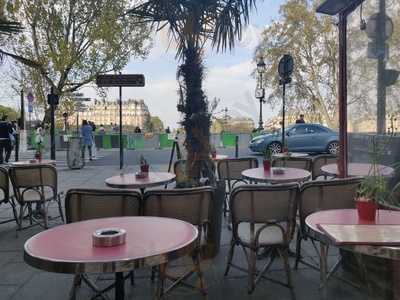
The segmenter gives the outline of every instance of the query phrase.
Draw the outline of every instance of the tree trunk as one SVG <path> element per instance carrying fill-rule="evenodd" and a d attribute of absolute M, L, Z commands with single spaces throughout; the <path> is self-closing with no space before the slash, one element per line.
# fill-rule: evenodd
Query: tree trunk
<path fill-rule="evenodd" d="M 214 182 L 213 170 L 212 163 L 209 158 L 210 148 L 209 142 L 211 121 L 208 109 L 208 103 L 202 87 L 203 77 L 203 72 L 202 55 L 201 50 L 193 46 L 186 49 L 183 53 L 184 61 L 178 70 L 178 77 L 183 88 L 184 106 L 184 118 L 183 123 L 186 133 L 185 145 L 187 152 L 187 173 L 193 185 L 197 185 L 202 175 L 208 178 Z"/>

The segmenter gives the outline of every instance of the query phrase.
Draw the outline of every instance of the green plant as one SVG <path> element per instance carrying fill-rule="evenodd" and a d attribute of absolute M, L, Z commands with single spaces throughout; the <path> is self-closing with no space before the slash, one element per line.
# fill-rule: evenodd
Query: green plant
<path fill-rule="evenodd" d="M 266 160 L 271 161 L 272 159 L 272 154 L 273 154 L 271 149 L 268 147 L 267 147 L 264 152 L 263 155 L 264 153 L 264 160 Z"/>
<path fill-rule="evenodd" d="M 146 165 L 148 165 L 148 163 L 146 159 L 145 159 L 143 155 L 141 155 L 140 158 L 140 164 L 141 166 Z"/>
<path fill-rule="evenodd" d="M 371 201 L 376 203 L 380 203 L 385 202 L 388 196 L 389 192 L 386 178 L 382 176 L 378 175 L 374 175 L 372 176 L 368 176 L 363 179 L 358 190 L 358 200 Z"/>

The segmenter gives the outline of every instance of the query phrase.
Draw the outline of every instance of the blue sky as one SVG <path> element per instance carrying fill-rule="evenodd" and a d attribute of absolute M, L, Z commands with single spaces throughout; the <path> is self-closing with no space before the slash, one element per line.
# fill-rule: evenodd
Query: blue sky
<path fill-rule="evenodd" d="M 279 7 L 285 1 L 281 0 L 264 0 L 257 5 L 257 11 L 252 13 L 249 27 L 245 31 L 242 40 L 238 42 L 235 48 L 232 52 L 221 53 L 217 54 L 209 49 L 205 57 L 206 75 L 204 87 L 209 100 L 216 97 L 221 99 L 219 110 L 228 107 L 230 115 L 250 117 L 257 121 L 258 113 L 258 100 L 254 98 L 255 80 L 250 76 L 254 67 L 253 56 L 254 50 L 258 43 L 263 28 L 278 18 Z M 145 100 L 152 115 L 159 116 L 166 126 L 177 128 L 180 116 L 176 110 L 177 99 L 177 85 L 175 76 L 178 63 L 175 59 L 175 50 L 172 45 L 167 52 L 168 40 L 165 33 L 159 33 L 155 38 L 153 47 L 147 59 L 142 61 L 138 60 L 131 61 L 123 73 L 143 73 L 146 78 L 146 88 L 124 88 L 123 93 L 123 98 L 141 98 Z M 264 107 L 264 115 L 269 118 L 273 114 L 270 107 L 267 103 Z M 109 89 L 109 99 L 117 99 L 117 89 Z M 86 88 L 85 95 L 95 96 L 94 92 Z"/>

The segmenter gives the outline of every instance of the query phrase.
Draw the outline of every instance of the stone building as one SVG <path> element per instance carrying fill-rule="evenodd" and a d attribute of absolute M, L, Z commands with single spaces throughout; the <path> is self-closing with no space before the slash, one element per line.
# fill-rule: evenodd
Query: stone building
<path fill-rule="evenodd" d="M 85 119 L 93 122 L 98 125 L 103 124 L 104 126 L 108 126 L 112 124 L 119 124 L 119 105 L 118 101 L 103 101 L 95 100 L 92 104 L 88 105 L 84 112 L 79 115 L 81 120 Z M 143 100 L 134 100 L 130 99 L 126 101 L 123 101 L 122 107 L 123 123 L 124 126 L 135 127 L 137 126 L 143 129 L 145 128 L 150 119 L 150 114 L 147 106 Z"/>

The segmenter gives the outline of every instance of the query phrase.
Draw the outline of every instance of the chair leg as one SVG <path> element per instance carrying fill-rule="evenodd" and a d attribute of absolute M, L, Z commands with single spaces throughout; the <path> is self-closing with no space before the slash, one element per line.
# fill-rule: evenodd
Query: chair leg
<path fill-rule="evenodd" d="M 298 265 L 301 259 L 301 249 L 302 237 L 300 232 L 300 228 L 299 228 L 297 233 L 296 240 L 296 255 L 294 269 L 296 270 L 298 269 Z"/>
<path fill-rule="evenodd" d="M 18 217 L 16 208 L 14 200 L 11 198 L 9 201 L 10 204 L 12 208 L 13 214 L 15 221 L 17 224 L 18 226 L 19 219 Z"/>
<path fill-rule="evenodd" d="M 159 264 L 158 270 L 159 268 L 159 273 L 157 289 L 157 293 L 156 297 L 157 299 L 161 299 L 163 297 L 164 293 L 164 289 L 166 274 L 166 268 L 167 264 L 165 263 L 160 265 Z"/>
<path fill-rule="evenodd" d="M 296 298 L 292 282 L 291 271 L 289 263 L 289 253 L 288 248 L 284 248 L 286 249 L 278 249 L 278 251 L 283 260 L 285 272 L 286 272 L 287 280 L 287 284 L 290 290 L 292 300 L 295 300 Z"/>
<path fill-rule="evenodd" d="M 48 229 L 48 208 L 46 204 L 46 203 L 41 204 L 43 205 L 43 217 L 44 225 L 45 229 Z"/>
<path fill-rule="evenodd" d="M 207 289 L 206 291 L 205 284 L 203 274 L 201 269 L 200 262 L 199 251 L 195 251 L 198 252 L 192 256 L 192 260 L 195 268 L 195 271 L 198 277 L 199 277 L 200 289 L 201 293 L 204 295 L 208 294 L 207 293 Z"/>
<path fill-rule="evenodd" d="M 326 288 L 327 280 L 327 246 L 324 244 L 320 242 L 320 289 L 322 289 L 322 298 L 326 300 L 327 294 Z"/>
<path fill-rule="evenodd" d="M 18 230 L 21 230 L 22 229 L 22 225 L 24 214 L 24 204 L 21 203 L 20 205 L 19 220 L 18 225 L 17 223 Z"/>
<path fill-rule="evenodd" d="M 132 286 L 136 285 L 135 284 L 135 273 L 133 269 L 130 273 L 130 281 Z"/>
<path fill-rule="evenodd" d="M 250 294 L 254 291 L 255 285 L 255 277 L 254 279 L 256 272 L 256 258 L 257 254 L 255 249 L 250 249 L 249 254 L 250 252 L 250 256 L 248 262 L 248 269 L 249 267 L 248 274 L 248 294 Z"/>
<path fill-rule="evenodd" d="M 233 240 L 232 239 L 228 255 L 228 258 L 226 267 L 225 271 L 224 276 L 227 276 L 230 269 L 232 260 L 234 255 L 235 244 Z"/>
<path fill-rule="evenodd" d="M 61 196 L 59 195 L 57 195 L 57 199 L 59 211 L 62 222 L 65 223 L 65 220 L 62 208 L 61 201 Z"/>
<path fill-rule="evenodd" d="M 33 212 L 32 207 L 30 203 L 27 204 L 29 217 L 30 225 L 33 225 L 33 221 L 32 216 Z"/>
<path fill-rule="evenodd" d="M 151 279 L 150 277 L 152 284 L 155 280 L 156 270 L 156 267 L 152 267 L 151 270 Z"/>

